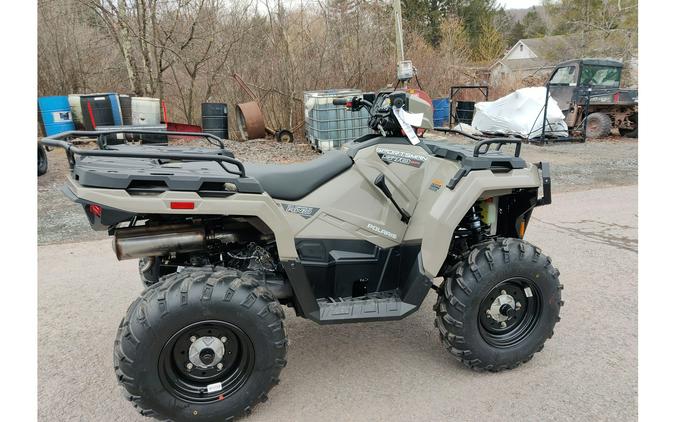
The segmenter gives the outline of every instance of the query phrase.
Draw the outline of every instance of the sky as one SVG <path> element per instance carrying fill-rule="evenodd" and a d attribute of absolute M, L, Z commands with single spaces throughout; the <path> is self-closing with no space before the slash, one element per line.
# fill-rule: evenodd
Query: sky
<path fill-rule="evenodd" d="M 532 6 L 541 4 L 541 0 L 500 0 L 496 3 L 499 3 L 507 9 L 517 9 L 528 8 Z"/>

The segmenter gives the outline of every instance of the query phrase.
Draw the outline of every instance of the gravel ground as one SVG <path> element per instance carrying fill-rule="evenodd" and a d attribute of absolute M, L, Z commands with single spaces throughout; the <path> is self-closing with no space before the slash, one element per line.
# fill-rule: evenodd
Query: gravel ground
<path fill-rule="evenodd" d="M 638 175 L 638 141 L 634 139 L 615 137 L 599 140 L 592 140 L 585 143 L 536 145 L 523 144 L 522 155 L 529 162 L 548 161 L 552 163 L 553 193 L 591 189 L 595 188 L 636 184 Z M 92 231 L 80 206 L 70 202 L 59 190 L 69 169 L 63 151 L 59 149 L 48 152 L 49 162 L 49 172 L 38 179 L 38 243 L 43 244 L 101 239 L 107 237 L 107 233 Z M 309 160 L 319 155 L 305 143 L 283 144 L 268 140 L 255 140 L 244 143 L 226 140 L 226 146 L 232 150 L 235 156 L 245 162 L 270 163 L 287 163 Z M 434 139 L 445 139 L 452 143 L 469 143 L 468 139 L 460 136 L 447 136 L 435 133 L 428 136 Z"/>
<path fill-rule="evenodd" d="M 289 336 L 288 365 L 282 372 L 280 385 L 271 390 L 269 401 L 256 407 L 247 421 L 411 421 L 633 421 L 637 420 L 637 330 L 637 185 L 558 194 L 552 205 L 536 209 L 526 237 L 550 256 L 562 275 L 564 305 L 554 336 L 533 360 L 514 370 L 496 374 L 471 372 L 442 348 L 433 321 L 434 293 L 430 293 L 420 311 L 399 322 L 322 326 L 294 316 L 287 308 L 285 324 Z M 145 421 L 119 393 L 112 366 L 112 347 L 116 329 L 130 302 L 142 291 L 134 260 L 117 262 L 106 240 L 43 246 L 38 247 L 38 416 L 40 421 Z"/>

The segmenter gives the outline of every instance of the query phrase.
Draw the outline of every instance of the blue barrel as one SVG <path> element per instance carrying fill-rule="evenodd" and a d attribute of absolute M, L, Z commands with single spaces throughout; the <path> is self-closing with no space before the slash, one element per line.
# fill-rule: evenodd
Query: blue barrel
<path fill-rule="evenodd" d="M 121 106 L 118 94 L 114 93 L 110 93 L 109 95 L 111 105 L 114 124 L 117 126 L 120 126 L 124 124 L 123 119 Z"/>
<path fill-rule="evenodd" d="M 48 136 L 75 129 L 70 106 L 67 96 L 50 96 L 46 97 L 38 97 L 39 119 L 43 129 L 44 133 Z"/>
<path fill-rule="evenodd" d="M 440 98 L 432 100 L 433 106 L 433 115 L 434 127 L 449 127 L 449 98 Z"/>

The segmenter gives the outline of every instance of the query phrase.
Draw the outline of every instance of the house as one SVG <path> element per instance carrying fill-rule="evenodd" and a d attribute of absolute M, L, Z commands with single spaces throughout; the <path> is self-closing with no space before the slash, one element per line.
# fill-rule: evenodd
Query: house
<path fill-rule="evenodd" d="M 583 57 L 596 57 L 611 58 L 623 61 L 630 68 L 630 73 L 637 74 L 637 37 L 625 31 L 592 31 L 570 35 L 559 35 L 519 40 L 506 54 L 489 68 L 492 83 L 510 79 L 521 80 L 533 77 L 547 77 L 556 64 L 562 61 Z"/>

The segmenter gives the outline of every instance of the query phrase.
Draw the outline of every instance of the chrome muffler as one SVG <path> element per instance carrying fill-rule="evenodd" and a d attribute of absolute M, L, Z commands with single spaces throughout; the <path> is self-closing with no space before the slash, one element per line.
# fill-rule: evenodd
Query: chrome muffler
<path fill-rule="evenodd" d="M 238 238 L 234 233 L 220 232 L 207 232 L 206 227 L 183 224 L 130 227 L 116 230 L 113 240 L 113 248 L 118 260 L 149 257 L 147 263 L 148 267 L 153 264 L 154 257 L 166 255 L 173 252 L 178 253 L 194 252 L 206 249 L 207 242 L 216 241 L 227 243 L 237 242 Z M 263 285 L 278 299 L 293 297 L 293 292 L 291 286 L 286 280 L 267 271 L 255 271 L 257 280 Z"/>
<path fill-rule="evenodd" d="M 148 227 L 143 226 L 117 229 L 113 241 L 113 248 L 118 260 L 122 260 L 152 256 L 162 256 L 173 252 L 178 253 L 194 252 L 205 249 L 207 240 L 212 239 L 227 243 L 235 241 L 234 234 L 215 234 L 208 236 L 205 227 L 179 224 Z"/>

